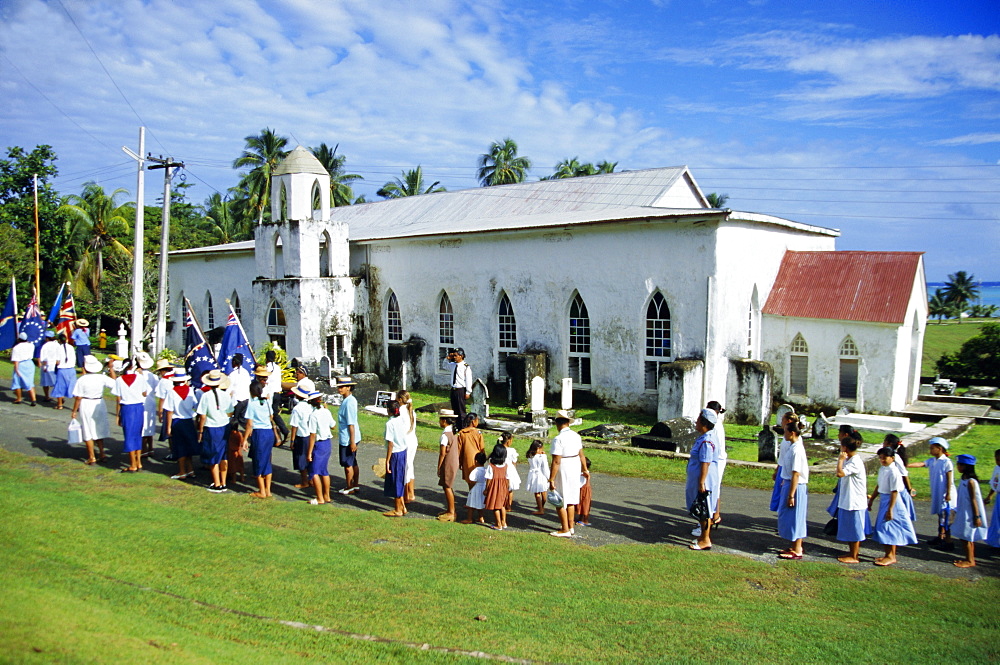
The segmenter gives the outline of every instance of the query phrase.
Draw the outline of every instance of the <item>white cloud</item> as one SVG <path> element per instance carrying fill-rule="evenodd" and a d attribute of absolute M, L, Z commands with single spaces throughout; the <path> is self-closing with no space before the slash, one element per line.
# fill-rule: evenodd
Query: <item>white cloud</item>
<path fill-rule="evenodd" d="M 929 142 L 930 145 L 951 146 L 972 145 L 979 145 L 996 143 L 1000 143 L 1000 133 L 992 132 L 985 132 L 981 133 L 975 133 L 932 141 Z"/>

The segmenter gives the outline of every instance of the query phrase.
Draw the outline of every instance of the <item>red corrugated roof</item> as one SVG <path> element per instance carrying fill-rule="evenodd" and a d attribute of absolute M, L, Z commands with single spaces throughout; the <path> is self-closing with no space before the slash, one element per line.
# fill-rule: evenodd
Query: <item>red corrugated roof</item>
<path fill-rule="evenodd" d="M 779 316 L 904 324 L 910 298 L 923 252 L 820 251 L 816 252 L 800 252 L 786 251 L 774 285 L 762 313 Z"/>

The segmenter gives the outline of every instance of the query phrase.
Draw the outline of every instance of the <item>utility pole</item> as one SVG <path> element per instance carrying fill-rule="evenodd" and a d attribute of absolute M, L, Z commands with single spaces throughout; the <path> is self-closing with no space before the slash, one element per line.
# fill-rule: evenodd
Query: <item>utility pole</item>
<path fill-rule="evenodd" d="M 160 352 L 165 348 L 168 269 L 169 232 L 170 218 L 171 177 L 172 168 L 184 168 L 183 162 L 173 162 L 172 158 L 157 158 L 147 155 L 147 160 L 154 163 L 148 170 L 164 169 L 164 187 L 159 264 L 159 276 L 156 325 L 152 348 L 154 352 Z"/>
<path fill-rule="evenodd" d="M 138 166 L 137 175 L 136 216 L 134 234 L 133 259 L 133 281 L 130 355 L 134 357 L 141 349 L 143 308 L 144 252 L 143 248 L 144 228 L 144 160 L 142 156 L 145 152 L 145 127 L 139 127 L 139 148 L 138 153 L 133 152 L 128 148 L 123 146 L 122 150 L 136 161 Z"/>

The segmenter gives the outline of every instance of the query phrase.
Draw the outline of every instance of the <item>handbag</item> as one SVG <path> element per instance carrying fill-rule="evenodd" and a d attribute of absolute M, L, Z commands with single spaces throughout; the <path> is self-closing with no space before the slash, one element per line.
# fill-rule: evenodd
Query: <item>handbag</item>
<path fill-rule="evenodd" d="M 547 501 L 552 505 L 557 508 L 561 508 L 564 506 L 564 502 L 563 498 L 558 491 L 554 489 L 550 489 L 547 493 Z"/>
<path fill-rule="evenodd" d="M 711 516 L 708 502 L 708 498 L 711 493 L 710 489 L 697 494 L 689 508 L 689 514 L 700 522 L 707 521 Z"/>
<path fill-rule="evenodd" d="M 82 426 L 76 418 L 72 418 L 68 426 L 67 435 L 69 445 L 70 444 L 78 444 L 83 442 L 82 434 Z"/>

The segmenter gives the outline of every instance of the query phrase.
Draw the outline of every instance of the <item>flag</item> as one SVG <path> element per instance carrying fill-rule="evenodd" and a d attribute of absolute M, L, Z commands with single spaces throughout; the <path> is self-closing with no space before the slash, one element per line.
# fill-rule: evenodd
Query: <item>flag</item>
<path fill-rule="evenodd" d="M 67 290 L 65 297 L 62 301 L 58 314 L 58 319 L 56 325 L 56 333 L 65 333 L 68 339 L 72 336 L 75 327 L 76 316 L 74 299 L 71 291 Z"/>
<path fill-rule="evenodd" d="M 32 342 L 35 346 L 35 357 L 39 354 L 41 345 L 45 342 L 45 335 L 46 325 L 44 320 L 41 315 L 38 305 L 37 293 L 34 292 L 19 326 L 19 333 L 25 333 L 27 336 L 27 341 Z"/>
<path fill-rule="evenodd" d="M 18 343 L 18 323 L 16 313 L 16 293 L 14 280 L 12 279 L 11 287 L 9 293 L 8 298 L 0 315 L 0 350 L 4 350 L 12 348 Z"/>
<path fill-rule="evenodd" d="M 47 320 L 50 325 L 56 323 L 63 300 L 63 295 L 66 287 L 66 283 L 62 283 L 60 290 L 54 303 L 51 309 Z"/>
<path fill-rule="evenodd" d="M 230 311 L 220 347 L 220 363 L 222 371 L 228 374 L 232 371 L 232 358 L 237 353 L 242 353 L 244 357 L 243 367 L 252 374 L 256 364 L 249 342 L 238 318 L 230 305 Z"/>
<path fill-rule="evenodd" d="M 191 384 L 196 387 L 201 387 L 201 375 L 206 371 L 219 368 L 215 356 L 202 331 L 194 315 L 189 301 L 185 298 L 185 339 L 186 343 L 185 358 L 185 367 L 190 377 Z"/>

